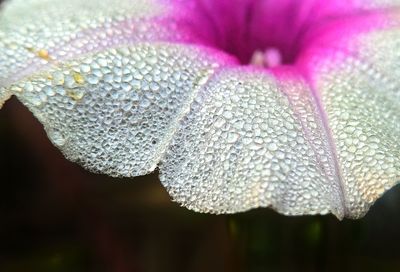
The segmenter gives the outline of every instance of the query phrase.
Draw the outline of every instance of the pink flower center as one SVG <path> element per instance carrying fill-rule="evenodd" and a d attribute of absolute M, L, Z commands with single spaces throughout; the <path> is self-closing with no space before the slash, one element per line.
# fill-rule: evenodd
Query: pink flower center
<path fill-rule="evenodd" d="M 328 1 L 310 0 L 199 0 L 189 1 L 181 0 L 180 5 L 185 6 L 184 12 L 190 31 L 202 40 L 205 44 L 224 51 L 235 56 L 243 64 L 255 64 L 259 66 L 272 67 L 282 64 L 293 64 L 304 48 L 308 46 L 307 38 L 311 32 L 327 23 L 332 19 L 336 19 L 354 12 L 355 8 L 351 0 L 347 1 L 335 0 Z"/>

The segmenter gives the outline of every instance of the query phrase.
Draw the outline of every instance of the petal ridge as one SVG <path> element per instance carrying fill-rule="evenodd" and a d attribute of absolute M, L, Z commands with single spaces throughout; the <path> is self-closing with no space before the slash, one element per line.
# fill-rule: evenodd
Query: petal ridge
<path fill-rule="evenodd" d="M 334 213 L 340 218 L 344 217 L 338 188 L 331 184 L 331 177 L 327 177 L 326 171 L 318 164 L 315 154 L 316 143 L 313 147 L 307 137 L 300 121 L 294 112 L 302 107 L 302 103 L 311 103 L 306 96 L 291 97 L 298 108 L 294 110 L 287 98 L 288 94 L 282 93 L 282 86 L 295 91 L 305 87 L 298 78 L 291 81 L 279 82 L 280 79 L 262 70 L 246 69 L 226 69 L 217 75 L 204 86 L 188 114 L 182 122 L 181 126 L 160 166 L 160 179 L 174 200 L 195 211 L 217 213 L 230 213 L 239 212 L 258 207 L 272 207 L 281 213 L 289 215 Z M 309 107 L 305 107 L 305 112 L 300 113 L 313 118 L 318 118 Z M 320 148 L 318 152 L 326 152 L 326 149 Z M 309 127 L 318 131 L 318 127 Z"/>
<path fill-rule="evenodd" d="M 15 94 L 34 114 L 44 125 L 49 137 L 56 146 L 60 148 L 66 157 L 74 162 L 78 162 L 91 171 L 104 173 L 114 176 L 134 176 L 146 174 L 154 170 L 168 145 L 179 121 L 186 112 L 198 89 L 221 66 L 231 65 L 227 59 L 220 58 L 220 54 L 206 48 L 192 47 L 162 43 L 143 43 L 128 47 L 122 47 L 88 55 L 81 59 L 68 62 L 37 74 L 12 86 L 20 91 Z"/>

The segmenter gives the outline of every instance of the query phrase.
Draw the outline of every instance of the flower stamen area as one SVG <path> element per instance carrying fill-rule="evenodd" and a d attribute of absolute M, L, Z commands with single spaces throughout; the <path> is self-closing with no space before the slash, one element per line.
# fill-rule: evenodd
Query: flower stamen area
<path fill-rule="evenodd" d="M 281 65 L 288 65 L 295 64 L 296 60 L 308 43 L 308 35 L 316 28 L 322 25 L 331 18 L 336 18 L 352 12 L 352 8 L 342 7 L 343 3 L 339 1 L 330 1 L 326 3 L 322 1 L 309 1 L 287 0 L 278 1 L 256 0 L 196 0 L 191 2 L 191 12 L 185 13 L 190 30 L 207 45 L 223 51 L 235 57 L 243 65 L 249 64 L 269 68 Z"/>
<path fill-rule="evenodd" d="M 276 48 L 268 48 L 264 51 L 256 50 L 253 54 L 250 61 L 250 65 L 252 65 L 262 67 L 271 68 L 276 67 L 282 64 L 282 56 L 280 50 Z"/>

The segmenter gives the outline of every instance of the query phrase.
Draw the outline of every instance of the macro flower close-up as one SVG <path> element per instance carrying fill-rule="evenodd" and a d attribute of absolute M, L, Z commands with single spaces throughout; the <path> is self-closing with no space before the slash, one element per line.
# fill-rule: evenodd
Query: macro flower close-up
<path fill-rule="evenodd" d="M 0 2 L 0 102 L 1 114 L 13 113 L 10 123 L 18 119 L 14 104 L 23 104 L 40 123 L 51 142 L 67 160 L 79 165 L 90 172 L 112 177 L 131 179 L 133 191 L 136 177 L 156 173 L 159 177 L 159 187 L 175 202 L 194 213 L 231 214 L 246 212 L 258 208 L 268 208 L 286 216 L 333 214 L 339 221 L 345 218 L 358 219 L 364 217 L 375 202 L 400 181 L 400 1 L 396 0 L 125 0 L 9 0 Z M 26 139 L 39 139 L 27 128 L 21 128 Z M 10 171 L 3 182 L 9 184 L 14 182 Z M 1 151 L 4 161 L 12 160 L 7 151 Z M 42 148 L 39 142 L 36 149 L 40 157 Z M 126 186 L 117 182 L 111 186 Z M 71 188 L 80 186 L 76 181 Z"/>
<path fill-rule="evenodd" d="M 400 60 L 400 15 L 397 1 L 360 0 L 346 1 L 268 1 L 252 0 L 218 1 L 196 0 L 74 1 L 15 0 L 4 3 L 0 21 L 0 83 L 2 103 L 14 94 L 28 108 L 43 125 L 50 139 L 68 159 L 79 163 L 89 170 L 115 176 L 131 177 L 150 173 L 159 167 L 161 181 L 174 200 L 195 211 L 218 213 L 234 213 L 258 207 L 270 207 L 288 215 L 334 213 L 338 218 L 363 216 L 374 201 L 400 180 L 400 101 L 398 64 Z"/>

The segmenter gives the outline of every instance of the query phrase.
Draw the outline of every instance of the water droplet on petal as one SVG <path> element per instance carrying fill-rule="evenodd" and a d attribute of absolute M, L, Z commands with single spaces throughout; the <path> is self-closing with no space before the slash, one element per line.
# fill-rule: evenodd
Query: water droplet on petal
<path fill-rule="evenodd" d="M 50 139 L 56 146 L 60 147 L 66 144 L 66 140 L 64 136 L 60 131 L 56 129 L 53 129 L 48 132 L 48 135 Z"/>
<path fill-rule="evenodd" d="M 239 134 L 235 133 L 231 132 L 233 133 L 229 133 L 227 136 L 227 140 L 226 138 L 227 143 L 235 143 L 239 138 Z"/>
<path fill-rule="evenodd" d="M 151 102 L 147 99 L 143 99 L 140 103 L 140 106 L 144 108 L 148 108 L 150 106 Z"/>

